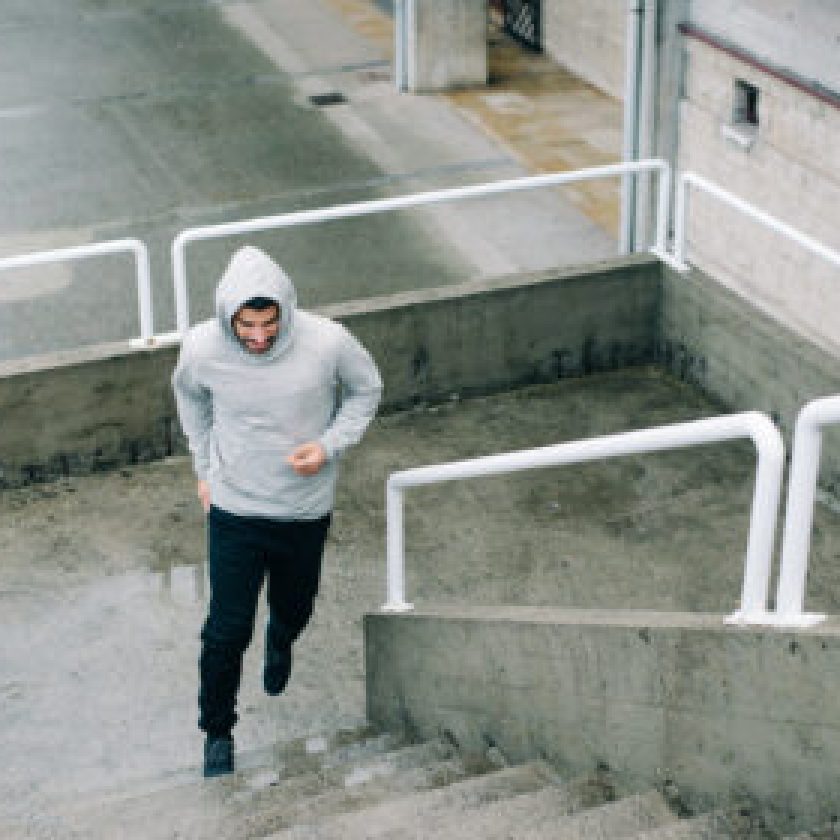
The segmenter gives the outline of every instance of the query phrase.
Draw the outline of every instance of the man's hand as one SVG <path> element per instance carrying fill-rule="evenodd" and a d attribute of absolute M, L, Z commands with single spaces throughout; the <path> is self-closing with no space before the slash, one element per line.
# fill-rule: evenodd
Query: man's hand
<path fill-rule="evenodd" d="M 203 510 L 206 515 L 209 512 L 211 501 L 209 484 L 206 481 L 200 480 L 197 483 L 197 494 Z"/>
<path fill-rule="evenodd" d="M 317 474 L 326 462 L 327 456 L 325 449 L 319 442 L 309 442 L 298 446 L 286 459 L 296 473 L 303 476 L 309 476 Z"/>

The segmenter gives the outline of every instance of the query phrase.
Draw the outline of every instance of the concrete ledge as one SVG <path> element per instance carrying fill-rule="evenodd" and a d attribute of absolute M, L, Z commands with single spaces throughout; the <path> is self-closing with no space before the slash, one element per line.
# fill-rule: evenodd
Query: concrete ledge
<path fill-rule="evenodd" d="M 638 611 L 606 612 L 542 608 L 477 608 L 422 611 L 403 615 L 371 614 L 365 620 L 368 719 L 382 727 L 404 727 L 424 737 L 447 733 L 468 751 L 495 744 L 513 760 L 544 755 L 571 774 L 608 767 L 624 790 L 669 783 L 689 808 L 705 809 L 735 801 L 751 800 L 780 832 L 828 821 L 836 812 L 836 779 L 840 771 L 840 708 L 833 700 L 840 691 L 840 622 L 833 620 L 809 631 L 725 627 L 722 616 Z"/>
<path fill-rule="evenodd" d="M 381 369 L 385 383 L 384 410 L 393 409 L 424 401 L 444 400 L 452 394 L 488 393 L 527 383 L 541 382 L 653 362 L 659 279 L 659 263 L 645 256 L 574 269 L 494 280 L 347 303 L 321 310 L 344 323 L 370 349 Z M 0 488 L 143 461 L 185 451 L 169 383 L 179 348 L 131 351 L 122 343 L 48 355 L 0 367 Z"/>
<path fill-rule="evenodd" d="M 719 401 L 722 411 L 753 409 L 767 411 L 790 435 L 797 410 L 810 398 L 840 392 L 840 364 L 833 354 L 808 342 L 703 274 L 675 275 L 645 254 L 585 266 L 406 293 L 326 307 L 320 311 L 344 323 L 370 349 L 382 371 L 385 384 L 383 411 L 394 410 L 422 402 L 440 402 L 457 393 L 463 396 L 490 393 L 524 385 L 655 363 Z M 0 365 L 0 488 L 185 452 L 169 384 L 178 348 L 132 351 L 124 344 L 110 344 Z M 830 490 L 840 493 L 840 429 L 826 431 L 822 478 Z"/>
<path fill-rule="evenodd" d="M 385 384 L 384 407 L 391 410 L 422 401 L 442 401 L 454 393 L 465 395 L 489 393 L 524 384 L 544 382 L 650 363 L 654 360 L 659 288 L 659 264 L 645 255 L 562 271 L 518 276 L 396 295 L 320 310 L 346 324 L 370 350 L 380 367 Z"/>

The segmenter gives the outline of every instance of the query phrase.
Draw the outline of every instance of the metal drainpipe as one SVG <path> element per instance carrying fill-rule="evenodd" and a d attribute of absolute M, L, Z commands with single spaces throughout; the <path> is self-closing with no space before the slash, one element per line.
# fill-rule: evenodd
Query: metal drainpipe
<path fill-rule="evenodd" d="M 627 11 L 625 83 L 624 102 L 623 161 L 626 162 L 638 159 L 639 108 L 641 53 L 641 26 L 643 14 L 643 0 L 628 0 Z M 620 254 L 628 254 L 636 250 L 635 235 L 635 203 L 637 178 L 634 174 L 623 177 L 622 184 L 620 233 Z"/>
<path fill-rule="evenodd" d="M 405 91 L 404 76 L 405 57 L 404 52 L 404 0 L 395 0 L 394 5 L 394 84 L 399 92 Z"/>
<path fill-rule="evenodd" d="M 400 93 L 408 90 L 407 75 L 407 30 L 408 22 L 406 6 L 409 0 L 394 0 L 394 78 L 395 86 Z"/>
<path fill-rule="evenodd" d="M 640 84 L 640 100 L 638 106 L 639 119 L 637 131 L 637 152 L 639 160 L 654 156 L 654 135 L 655 125 L 654 106 L 656 91 L 657 46 L 656 40 L 658 0 L 644 0 L 644 17 L 641 29 L 642 33 Z M 634 215 L 635 229 L 634 250 L 642 250 L 650 244 L 650 228 L 651 210 L 650 199 L 652 188 L 652 182 L 650 174 L 638 176 Z"/>

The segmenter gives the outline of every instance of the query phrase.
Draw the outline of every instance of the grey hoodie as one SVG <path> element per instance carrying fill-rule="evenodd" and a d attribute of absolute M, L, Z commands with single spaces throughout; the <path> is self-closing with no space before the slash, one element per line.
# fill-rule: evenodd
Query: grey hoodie
<path fill-rule="evenodd" d="M 381 380 L 371 356 L 341 324 L 296 308 L 296 294 L 290 278 L 270 257 L 258 249 L 247 245 L 234 254 L 216 290 L 216 318 L 195 325 L 185 336 L 172 381 L 180 420 L 193 456 L 196 475 L 209 483 L 213 504 L 234 514 L 279 519 L 316 519 L 333 508 L 338 456 L 344 448 L 358 442 L 375 413 L 381 393 Z M 232 328 L 232 317 L 248 299 L 260 296 L 277 301 L 281 311 L 280 329 L 273 347 L 264 354 L 252 354 L 241 345 Z M 320 441 L 329 459 L 315 476 L 298 476 L 285 459 L 298 444 Z"/>

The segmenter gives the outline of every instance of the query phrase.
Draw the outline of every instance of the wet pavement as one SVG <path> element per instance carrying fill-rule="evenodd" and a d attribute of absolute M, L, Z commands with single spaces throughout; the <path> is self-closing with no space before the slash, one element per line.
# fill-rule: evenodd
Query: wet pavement
<path fill-rule="evenodd" d="M 202 740 L 195 726 L 197 638 L 208 594 L 204 565 L 204 531 L 188 459 L 175 458 L 112 473 L 75 478 L 0 494 L 0 738 L 0 814 L 49 813 L 51 800 L 83 799 L 95 791 L 197 778 Z M 743 442 L 570 468 L 455 483 L 412 491 L 407 495 L 407 595 L 418 604 L 467 603 L 642 608 L 728 613 L 737 605 L 754 468 L 753 447 Z M 653 371 L 641 370 L 534 387 L 482 399 L 457 400 L 378 418 L 364 442 L 346 457 L 315 618 L 296 648 L 295 670 L 287 694 L 269 699 L 261 691 L 262 624 L 246 659 L 236 747 L 258 767 L 260 751 L 290 737 L 316 737 L 365 723 L 361 616 L 384 601 L 384 480 L 394 469 L 705 416 L 719 411 L 692 390 Z M 807 608 L 834 611 L 840 607 L 840 514 L 819 506 Z"/>
<path fill-rule="evenodd" d="M 392 19 L 367 0 L 255 0 L 251 2 L 127 0 L 11 0 L 0 27 L 0 256 L 130 236 L 144 239 L 151 250 L 157 332 L 173 328 L 169 249 L 173 236 L 188 227 L 521 175 L 534 170 L 520 138 L 507 137 L 478 115 L 481 108 L 510 113 L 506 125 L 537 129 L 509 106 L 511 91 L 499 91 L 457 97 L 398 95 L 390 79 Z M 272 252 L 296 280 L 305 306 L 589 260 L 615 253 L 615 240 L 572 192 L 543 191 L 248 237 Z M 137 335 L 136 294 L 129 257 L 114 257 L 0 273 L 0 359 Z M 237 239 L 192 246 L 187 253 L 194 320 L 207 315 L 215 282 Z M 557 122 L 542 127 L 542 143 L 561 136 Z M 504 71 L 511 85 L 535 74 Z"/>

